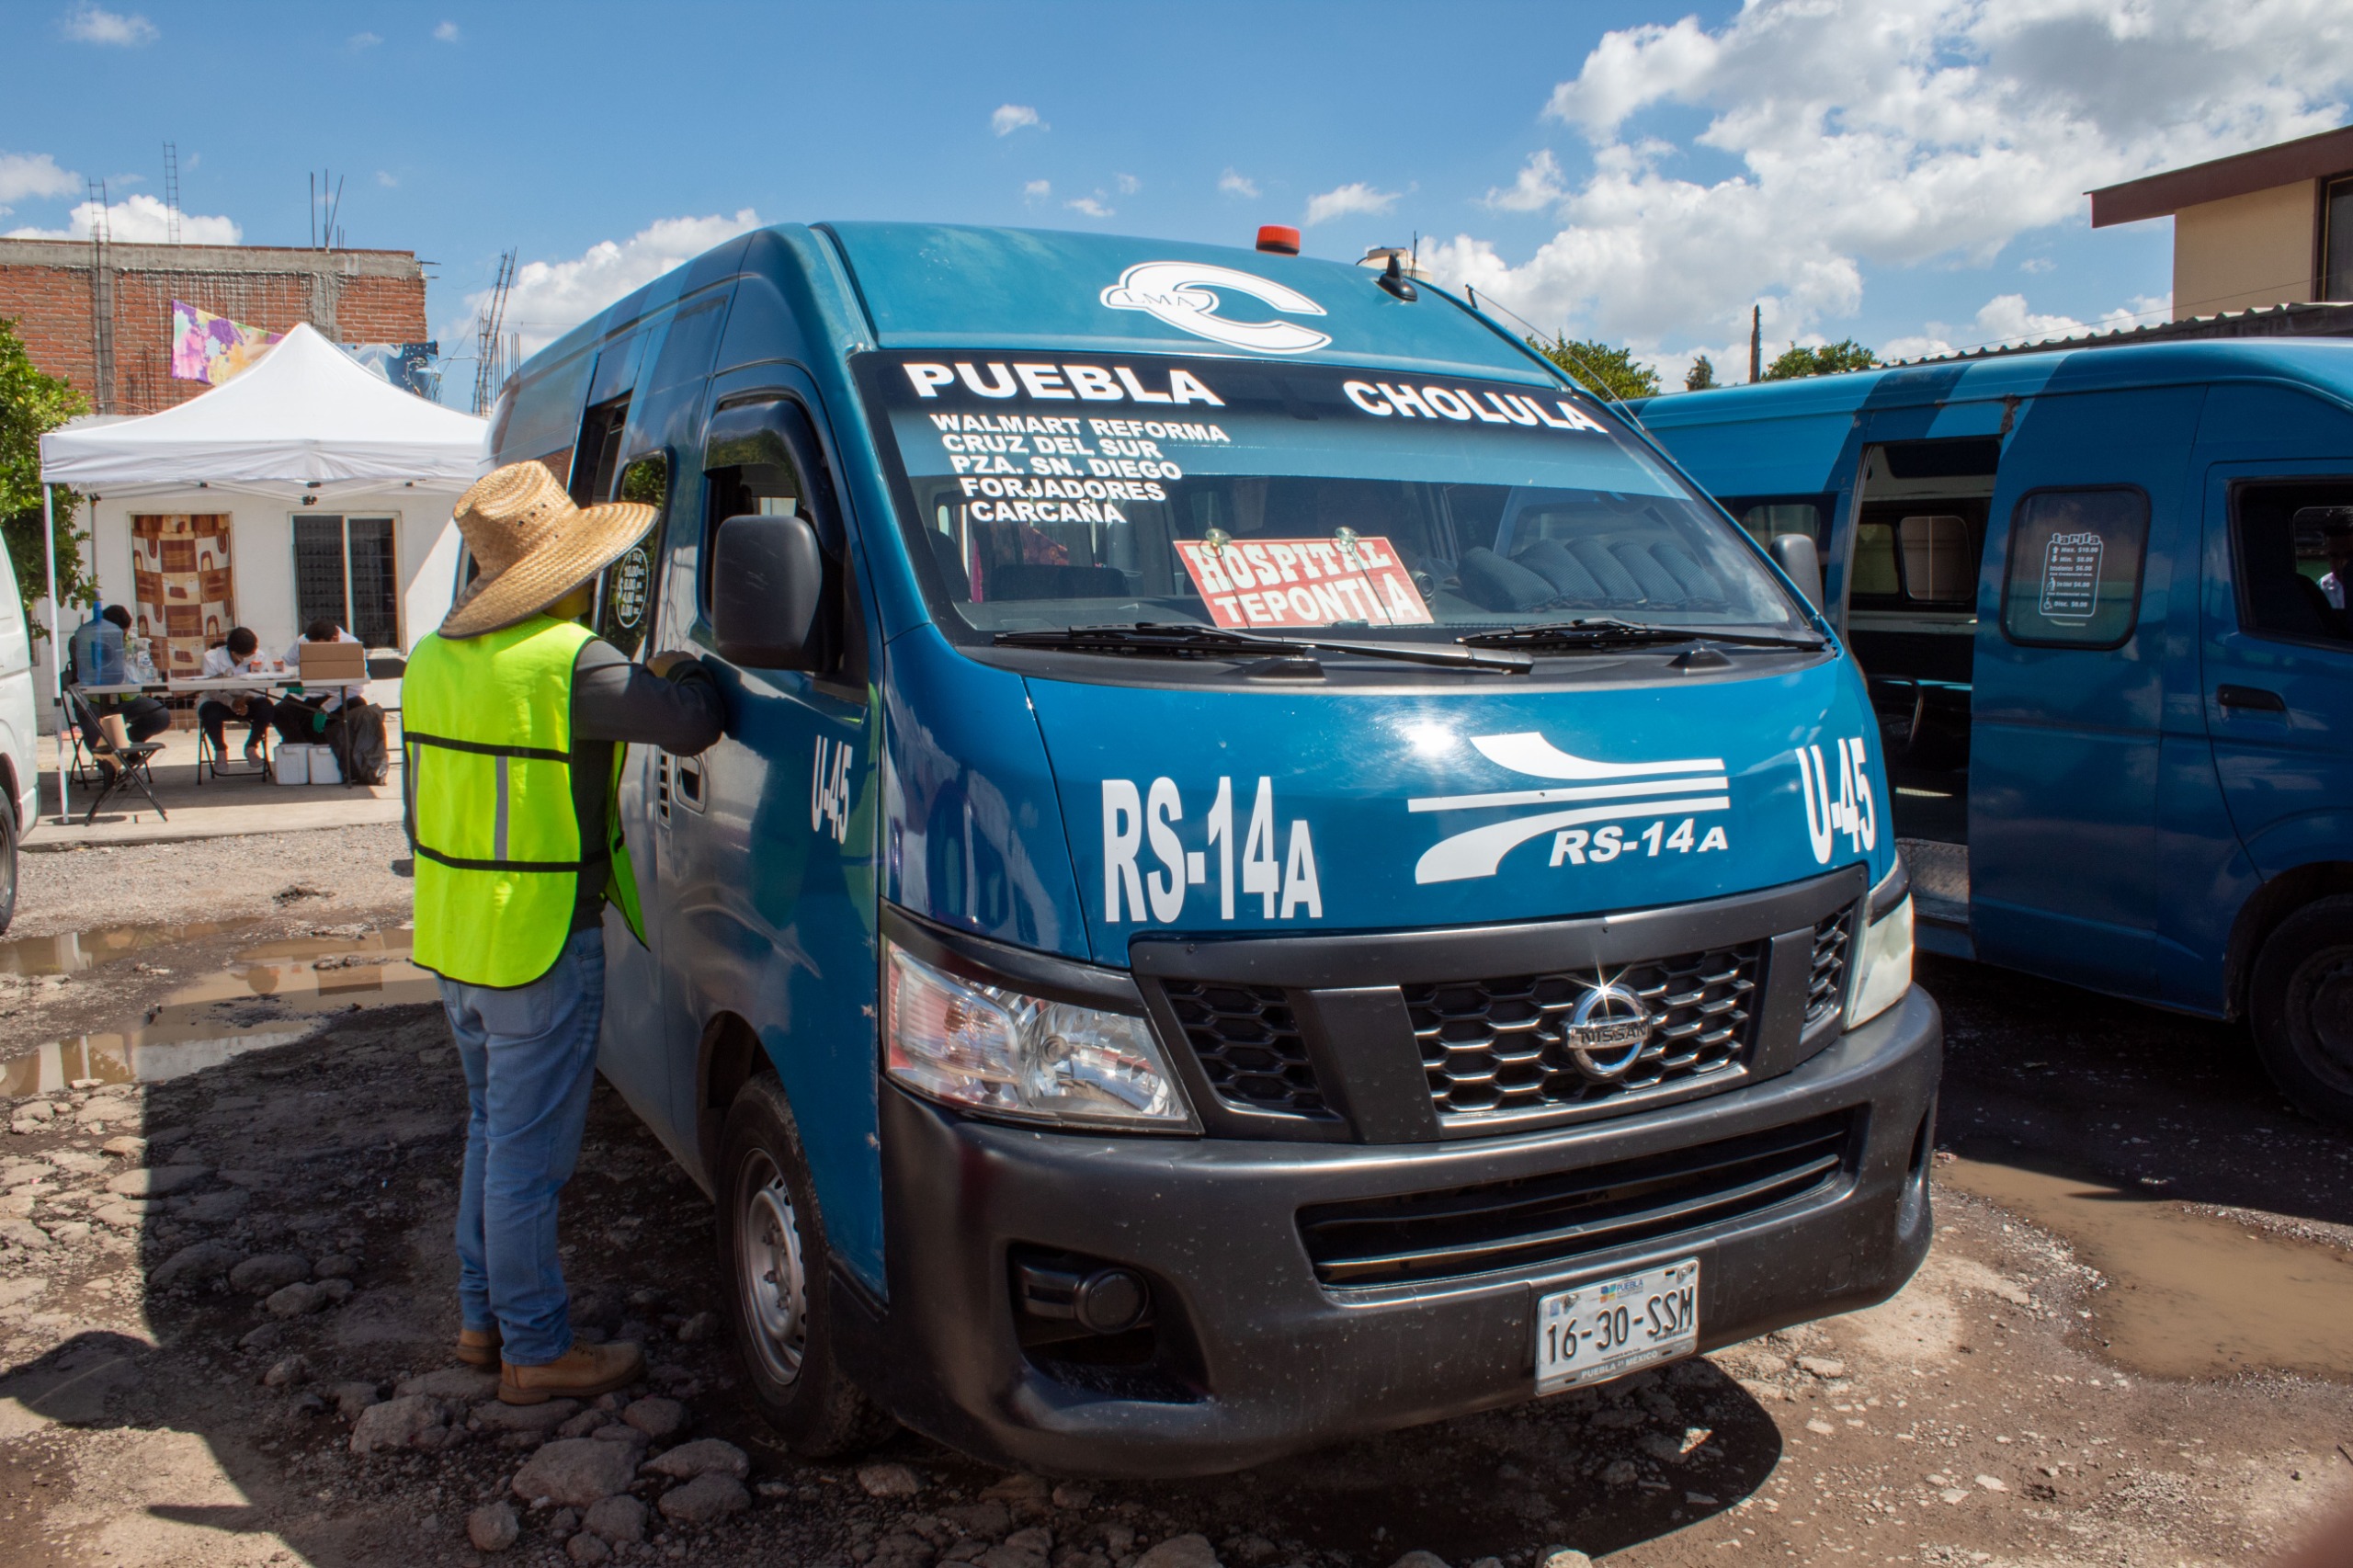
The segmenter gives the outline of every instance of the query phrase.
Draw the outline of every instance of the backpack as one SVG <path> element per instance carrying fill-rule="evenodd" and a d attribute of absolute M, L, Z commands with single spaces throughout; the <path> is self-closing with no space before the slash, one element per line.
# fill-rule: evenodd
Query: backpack
<path fill-rule="evenodd" d="M 388 778 L 388 741 L 384 709 L 369 702 L 347 702 L 329 725 L 327 739 L 347 785 L 382 785 Z"/>

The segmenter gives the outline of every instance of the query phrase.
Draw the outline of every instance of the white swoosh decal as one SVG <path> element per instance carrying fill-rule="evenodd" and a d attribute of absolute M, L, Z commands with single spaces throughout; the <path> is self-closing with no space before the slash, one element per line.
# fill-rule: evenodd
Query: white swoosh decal
<path fill-rule="evenodd" d="M 1543 834 L 1584 823 L 1652 812 L 1693 813 L 1730 809 L 1728 795 L 1690 799 L 1630 801 L 1536 815 L 1473 829 L 1443 839 L 1424 853 L 1417 863 L 1415 881 L 1421 884 L 1495 875 L 1503 856 L 1518 846 Z"/>
<path fill-rule="evenodd" d="M 1519 806 L 1577 800 L 1597 800 L 1666 792 L 1721 790 L 1728 788 L 1728 777 L 1719 774 L 1688 778 L 1648 779 L 1627 783 L 1410 799 L 1408 812 L 1416 812 Z"/>
<path fill-rule="evenodd" d="M 1514 733 L 1472 737 L 1472 744 L 1489 759 L 1509 769 L 1540 778 L 1584 780 L 1654 777 L 1664 774 L 1722 773 L 1726 767 L 1722 758 L 1700 758 L 1649 763 L 1620 764 L 1597 762 L 1558 750 L 1537 731 Z"/>

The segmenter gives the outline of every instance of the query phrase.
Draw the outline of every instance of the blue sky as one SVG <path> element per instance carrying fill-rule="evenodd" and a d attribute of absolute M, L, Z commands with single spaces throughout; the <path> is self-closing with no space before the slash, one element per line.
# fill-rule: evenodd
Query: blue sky
<path fill-rule="evenodd" d="M 1750 303 L 1763 301 L 1770 344 L 1847 336 L 1902 352 L 2163 315 L 2170 277 L 2167 223 L 2091 233 L 2080 191 L 2120 177 L 2346 122 L 2353 44 L 2341 1 L 1845 0 L 1705 6 L 1579 4 L 931 5 L 180 5 L 11 0 L 0 23 L 12 69 L 0 120 L 0 232 L 74 232 L 85 177 L 106 178 L 119 240 L 153 221 L 165 140 L 176 142 L 188 236 L 304 244 L 307 172 L 325 165 L 345 177 L 340 221 L 350 245 L 408 248 L 435 262 L 429 319 L 452 353 L 502 249 L 527 263 L 513 317 L 535 342 L 746 222 L 894 217 L 1082 228 L 1245 244 L 1260 222 L 1304 222 L 1311 253 L 1345 258 L 1418 234 L 1434 266 L 1545 323 L 1631 343 L 1676 378 L 1695 352 L 1738 355 Z"/>

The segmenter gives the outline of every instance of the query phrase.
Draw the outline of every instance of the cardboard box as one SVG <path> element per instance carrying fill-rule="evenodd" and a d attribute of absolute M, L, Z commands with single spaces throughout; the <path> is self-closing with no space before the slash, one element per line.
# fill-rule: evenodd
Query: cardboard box
<path fill-rule="evenodd" d="M 300 644 L 300 678 L 307 686 L 334 686 L 364 684 L 368 678 L 365 647 L 357 643 L 314 643 L 306 642 Z"/>

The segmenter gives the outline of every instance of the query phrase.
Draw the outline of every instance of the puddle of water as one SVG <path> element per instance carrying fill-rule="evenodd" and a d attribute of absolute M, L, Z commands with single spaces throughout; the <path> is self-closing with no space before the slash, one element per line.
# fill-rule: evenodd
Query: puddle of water
<path fill-rule="evenodd" d="M 1961 1157 L 1938 1168 L 1939 1180 L 1988 1200 L 2073 1243 L 2079 1257 L 2108 1278 L 2108 1288 L 2091 1296 L 2092 1324 L 2111 1358 L 2150 1375 L 2186 1380 L 2268 1369 L 2343 1379 L 2353 1364 L 2353 1256 L 2324 1245 L 2249 1232 L 2246 1227 L 2092 1179 L 2082 1179 Z"/>
<path fill-rule="evenodd" d="M 225 968 L 197 978 L 168 994 L 140 1028 L 75 1036 L 0 1061 L 0 1094 L 15 1096 L 63 1089 L 76 1079 L 147 1083 L 176 1078 L 220 1063 L 245 1051 L 292 1042 L 311 1034 L 316 1016 L 365 1006 L 435 1002 L 440 998 L 436 978 L 409 961 L 412 933 L 401 928 L 356 938 L 297 937 L 260 942 L 240 951 Z M 100 951 L 108 959 L 153 943 L 136 943 L 114 949 L 92 949 L 89 933 L 71 951 Z M 199 926 L 171 927 L 181 937 L 211 933 Z M 45 942 L 71 943 L 76 937 L 35 938 L 26 946 Z"/>
<path fill-rule="evenodd" d="M 254 917 L 236 920 L 169 926 L 122 926 L 44 937 L 23 937 L 0 943 L 0 973 L 30 976 L 74 973 L 144 950 L 233 933 L 257 924 Z"/>

